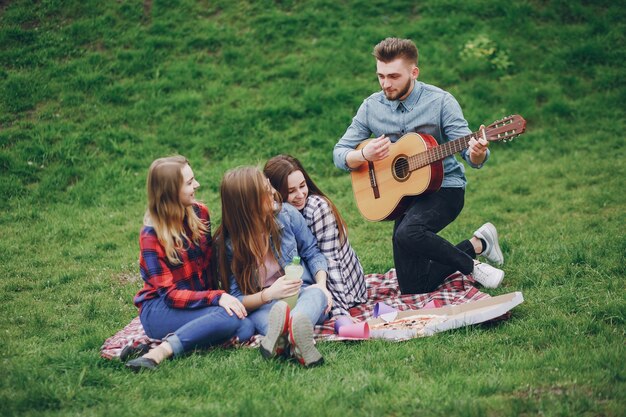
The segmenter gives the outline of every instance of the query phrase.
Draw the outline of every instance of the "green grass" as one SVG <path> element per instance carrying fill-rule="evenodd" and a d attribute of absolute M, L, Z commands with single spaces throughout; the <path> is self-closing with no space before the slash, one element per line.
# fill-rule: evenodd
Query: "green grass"
<path fill-rule="evenodd" d="M 516 416 L 624 416 L 626 407 L 625 293 L 623 279 L 626 275 L 625 114 L 626 13 L 618 2 L 602 1 L 328 1 L 40 1 L 17 1 L 0 3 L 0 248 L 3 276 L 0 287 L 0 402 L 3 415 L 205 415 Z M 260 164 L 278 152 L 296 154 L 346 217 L 351 240 L 369 274 L 391 269 L 391 223 L 365 223 L 352 199 L 349 176 L 333 167 L 330 152 L 363 99 L 377 88 L 371 47 L 386 36 L 412 37 L 420 49 L 420 79 L 447 89 L 457 97 L 472 128 L 515 112 L 528 119 L 527 133 L 512 143 L 491 145 L 492 158 L 482 171 L 468 170 L 469 185 L 464 212 L 442 235 L 459 242 L 487 219 L 498 226 L 507 263 L 505 285 L 489 294 L 523 291 L 525 300 L 506 322 L 457 330 L 407 342 L 324 343 L 319 345 L 327 364 L 309 371 L 294 365 L 263 361 L 256 350 L 211 350 L 166 363 L 154 374 L 131 375 L 121 364 L 99 358 L 100 344 L 138 314 L 131 301 L 140 286 L 137 270 L 138 236 L 145 204 L 145 174 L 152 159 L 176 152 L 188 156 L 201 183 L 200 196 L 209 205 L 215 226 L 220 220 L 218 187 L 223 171 L 240 164 Z"/>

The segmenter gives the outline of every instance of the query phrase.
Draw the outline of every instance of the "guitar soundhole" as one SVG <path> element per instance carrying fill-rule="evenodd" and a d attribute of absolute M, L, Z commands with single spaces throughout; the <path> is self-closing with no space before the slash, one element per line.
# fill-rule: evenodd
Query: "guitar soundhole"
<path fill-rule="evenodd" d="M 409 168 L 409 164 L 406 156 L 402 155 L 396 158 L 393 163 L 393 175 L 396 180 L 401 182 L 405 181 L 409 178 L 410 174 Z"/>

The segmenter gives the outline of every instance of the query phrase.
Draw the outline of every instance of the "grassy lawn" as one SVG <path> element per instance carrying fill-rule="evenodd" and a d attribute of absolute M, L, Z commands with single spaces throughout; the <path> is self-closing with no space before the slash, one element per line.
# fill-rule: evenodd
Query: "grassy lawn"
<path fill-rule="evenodd" d="M 216 415 L 377 416 L 626 416 L 626 347 L 625 342 L 626 165 L 625 116 L 626 8 L 613 1 L 466 0 L 404 1 L 268 1 L 100 1 L 0 1 L 0 249 L 3 274 L 0 285 L 0 408 L 5 416 Z M 331 151 L 364 98 L 378 89 L 371 48 L 386 36 L 412 37 L 420 50 L 420 79 L 448 90 L 458 98 L 473 129 L 515 112 L 527 118 L 527 133 L 512 142 L 491 144 L 492 158 L 483 170 L 468 170 L 468 189 L 464 213 L 442 234 L 454 242 L 465 238 L 486 220 L 498 226 L 506 260 L 504 284 L 490 295 L 522 291 L 526 302 L 514 309 L 509 320 L 496 325 L 474 326 L 405 342 L 321 343 L 325 366 L 308 370 L 295 365 L 264 361 L 255 349 L 211 350 L 166 363 L 155 373 L 132 374 L 120 363 L 99 358 L 100 345 L 138 314 L 131 298 L 141 286 L 138 270 L 138 236 L 145 206 L 145 177 L 151 160 L 177 152 L 188 157 L 201 184 L 199 195 L 211 208 L 214 225 L 220 222 L 218 186 L 224 170 L 243 164 L 261 164 L 276 153 L 296 154 L 346 217 L 351 240 L 368 274 L 392 269 L 391 223 L 366 223 L 353 201 L 349 175 L 333 167 Z"/>

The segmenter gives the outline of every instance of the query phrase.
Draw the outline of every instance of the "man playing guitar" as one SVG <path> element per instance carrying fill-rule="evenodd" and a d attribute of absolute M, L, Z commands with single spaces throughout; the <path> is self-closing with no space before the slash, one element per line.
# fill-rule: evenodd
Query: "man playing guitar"
<path fill-rule="evenodd" d="M 378 80 L 382 90 L 365 99 L 344 135 L 334 147 L 333 156 L 335 165 L 341 169 L 353 171 L 390 157 L 390 146 L 408 132 L 420 132 L 434 137 L 439 145 L 471 133 L 458 102 L 451 94 L 434 86 L 417 81 L 419 73 L 417 48 L 410 39 L 387 38 L 374 47 Z M 472 237 L 455 246 L 436 234 L 457 218 L 463 207 L 466 182 L 463 165 L 451 155 L 443 159 L 443 179 L 440 188 L 434 192 L 412 196 L 396 215 L 393 236 L 394 261 L 401 293 L 428 293 L 436 289 L 447 276 L 457 271 L 472 275 L 477 282 L 488 288 L 498 287 L 504 276 L 504 271 L 475 260 L 478 255 L 497 265 L 504 264 L 496 229 L 490 222 L 475 231 Z M 462 158 L 473 168 L 480 168 L 489 158 L 488 140 L 477 135 L 469 140 L 468 147 L 460 152 Z M 363 146 L 359 146 L 373 135 L 375 139 L 370 140 Z"/>

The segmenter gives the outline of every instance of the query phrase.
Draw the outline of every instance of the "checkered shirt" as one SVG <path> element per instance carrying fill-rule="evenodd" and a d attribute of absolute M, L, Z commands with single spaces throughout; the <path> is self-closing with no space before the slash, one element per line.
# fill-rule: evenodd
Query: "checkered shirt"
<path fill-rule="evenodd" d="M 324 199 L 317 195 L 310 195 L 302 212 L 309 228 L 316 237 L 320 251 L 324 254 L 328 262 L 328 274 L 327 287 L 333 298 L 333 308 L 331 312 L 333 316 L 342 315 L 349 315 L 348 310 L 352 307 L 367 301 L 367 292 L 363 269 L 357 256 L 347 238 L 343 245 L 340 243 L 338 225 L 330 207 Z"/>
<path fill-rule="evenodd" d="M 154 228 L 150 226 L 143 226 L 140 235 L 140 272 L 145 284 L 134 298 L 135 305 L 140 308 L 144 301 L 158 297 L 164 297 L 165 303 L 172 308 L 189 309 L 200 308 L 212 305 L 218 305 L 220 296 L 224 291 L 211 289 L 211 270 L 210 266 L 212 251 L 212 243 L 209 212 L 206 206 L 199 204 L 194 204 L 193 208 L 200 219 L 206 221 L 210 229 L 202 236 L 198 245 L 192 244 L 185 247 L 179 254 L 182 263 L 175 265 L 169 263 L 164 248 L 159 241 Z M 187 236 L 191 236 L 191 232 L 185 224 Z"/>

